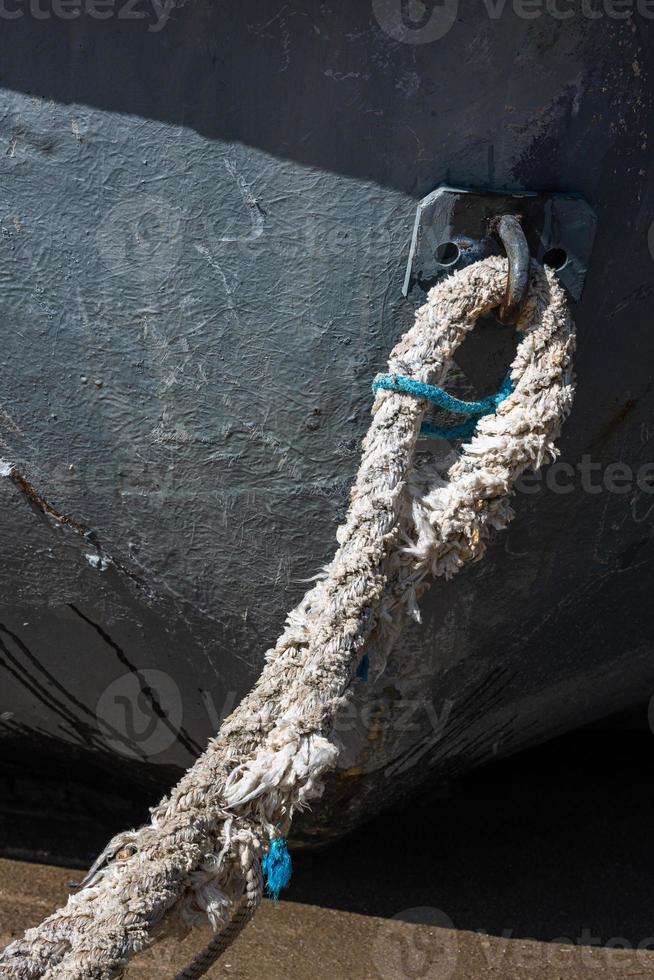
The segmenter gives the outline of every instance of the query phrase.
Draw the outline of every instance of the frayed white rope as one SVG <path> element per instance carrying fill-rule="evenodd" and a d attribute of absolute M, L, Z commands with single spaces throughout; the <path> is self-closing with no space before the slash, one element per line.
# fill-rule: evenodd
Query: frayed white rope
<path fill-rule="evenodd" d="M 289 616 L 284 633 L 267 656 L 260 678 L 192 768 L 152 812 L 150 825 L 111 841 L 84 885 L 65 905 L 0 954 L 0 976 L 17 980 L 93 978 L 104 980 L 118 976 L 129 958 L 148 944 L 153 930 L 175 909 L 189 924 L 207 917 L 217 934 L 228 927 L 236 909 L 242 908 L 246 867 L 255 866 L 273 836 L 287 833 L 294 812 L 321 794 L 323 777 L 339 755 L 334 716 L 347 704 L 358 661 L 366 653 L 375 673 L 381 672 L 407 613 L 417 616 L 417 603 L 429 575 L 451 577 L 465 563 L 482 557 L 490 531 L 505 527 L 513 515 L 509 502 L 515 480 L 528 467 L 537 467 L 556 456 L 554 441 L 571 406 L 574 331 L 562 291 L 552 273 L 532 264 L 528 300 L 518 327 L 524 333 L 511 369 L 514 389 L 493 414 L 483 418 L 444 481 L 433 466 L 412 467 L 413 452 L 426 405 L 410 395 L 378 390 L 346 521 L 337 531 L 338 549 L 326 571 Z M 507 261 L 491 257 L 453 275 L 431 291 L 414 324 L 391 353 L 387 371 L 432 384 L 442 384 L 455 350 L 481 313 L 499 306 L 506 287 Z"/>

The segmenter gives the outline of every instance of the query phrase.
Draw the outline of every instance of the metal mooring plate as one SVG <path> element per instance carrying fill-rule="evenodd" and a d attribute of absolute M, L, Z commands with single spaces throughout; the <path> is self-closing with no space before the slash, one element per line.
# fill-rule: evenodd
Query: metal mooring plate
<path fill-rule="evenodd" d="M 596 214 L 584 199 L 574 193 L 552 193 L 469 190 L 441 186 L 422 200 L 418 205 L 408 264 L 403 289 L 404 295 L 421 302 L 426 292 L 444 276 L 477 260 L 493 254 L 503 254 L 501 243 L 490 227 L 493 219 L 502 214 L 519 214 L 532 257 L 556 270 L 561 282 L 576 301 L 580 298 L 592 249 L 597 221 Z"/>

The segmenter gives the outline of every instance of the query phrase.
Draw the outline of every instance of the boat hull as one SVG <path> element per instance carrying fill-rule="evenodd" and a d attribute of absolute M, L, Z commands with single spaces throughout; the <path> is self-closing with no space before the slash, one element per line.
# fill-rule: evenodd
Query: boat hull
<path fill-rule="evenodd" d="M 383 674 L 358 687 L 353 707 L 336 727 L 345 749 L 321 805 L 301 821 L 297 835 L 306 842 L 326 841 L 402 795 L 577 726 L 647 702 L 654 688 L 649 565 L 652 553 L 651 377 L 652 213 L 650 162 L 652 32 L 635 6 L 630 20 L 601 15 L 523 17 L 515 3 L 494 17 L 486 5 L 444 5 L 420 23 L 399 19 L 393 4 L 376 2 L 331 11 L 318 2 L 283 8 L 260 0 L 240 7 L 191 2 L 172 10 L 161 28 L 152 10 L 142 19 L 80 17 L 2 20 L 2 312 L 5 325 L 0 422 L 3 564 L 0 621 L 0 768 L 6 780 L 5 806 L 24 812 L 36 786 L 62 794 L 59 809 L 74 819 L 110 788 L 117 824 L 133 801 L 151 801 L 190 763 L 257 676 L 289 610 L 333 552 L 372 404 L 369 384 L 413 316 L 415 301 L 402 290 L 417 203 L 439 185 L 577 192 L 597 211 L 598 228 L 582 300 L 576 308 L 578 393 L 561 442 L 562 460 L 518 491 L 514 524 L 493 542 L 484 561 L 451 582 L 437 582 L 423 601 L 423 624 L 409 626 Z M 507 328 L 487 323 L 457 359 L 457 390 L 486 394 L 503 374 L 513 341 Z M 419 447 L 453 459 L 457 444 Z"/>

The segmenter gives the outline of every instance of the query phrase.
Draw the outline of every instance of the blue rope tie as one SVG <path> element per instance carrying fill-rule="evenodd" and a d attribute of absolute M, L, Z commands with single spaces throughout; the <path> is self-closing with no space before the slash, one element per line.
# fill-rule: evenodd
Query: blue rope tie
<path fill-rule="evenodd" d="M 272 839 L 268 850 L 263 856 L 261 863 L 262 869 L 266 877 L 266 887 L 269 895 L 276 901 L 279 897 L 280 891 L 289 885 L 292 874 L 292 861 L 287 846 L 286 837 L 280 836 Z"/>
<path fill-rule="evenodd" d="M 438 387 L 430 385 L 402 375 L 378 375 L 372 385 L 373 392 L 383 389 L 413 395 L 452 413 L 469 416 L 467 421 L 458 426 L 440 427 L 424 421 L 421 427 L 421 434 L 426 437 L 459 439 L 471 436 L 478 422 L 483 416 L 494 413 L 500 403 L 506 399 L 513 390 L 513 385 L 509 371 L 503 381 L 499 391 L 480 400 L 467 402 L 456 398 Z"/>

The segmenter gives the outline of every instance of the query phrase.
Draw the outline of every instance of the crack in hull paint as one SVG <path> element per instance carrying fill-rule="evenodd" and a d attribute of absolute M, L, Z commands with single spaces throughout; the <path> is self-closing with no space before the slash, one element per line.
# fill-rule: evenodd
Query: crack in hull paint
<path fill-rule="evenodd" d="M 129 659 L 123 650 L 103 628 L 92 620 L 73 604 L 69 603 L 69 608 L 99 634 L 106 644 L 112 648 L 123 665 L 137 678 L 142 693 L 147 700 L 153 712 L 169 730 L 186 750 L 194 756 L 201 754 L 202 749 L 191 737 L 182 725 L 178 728 L 172 725 L 167 715 L 151 687 L 147 683 L 140 670 Z"/>
<path fill-rule="evenodd" d="M 105 746 L 97 731 L 97 716 L 90 708 L 73 695 L 46 669 L 18 636 L 4 624 L 0 622 L 0 631 L 10 638 L 36 670 L 42 674 L 47 684 L 55 688 L 62 696 L 63 700 L 47 689 L 43 681 L 30 672 L 11 651 L 5 642 L 0 638 L 0 649 L 4 654 L 6 659 L 0 658 L 0 665 L 10 674 L 45 707 L 52 711 L 72 728 L 73 733 L 82 744 L 106 751 Z M 113 727 L 106 719 L 104 723 L 112 738 L 122 743 L 145 761 L 147 756 L 136 742 Z M 96 724 L 93 726 L 76 716 L 66 700 L 83 713 L 89 716 Z"/>

